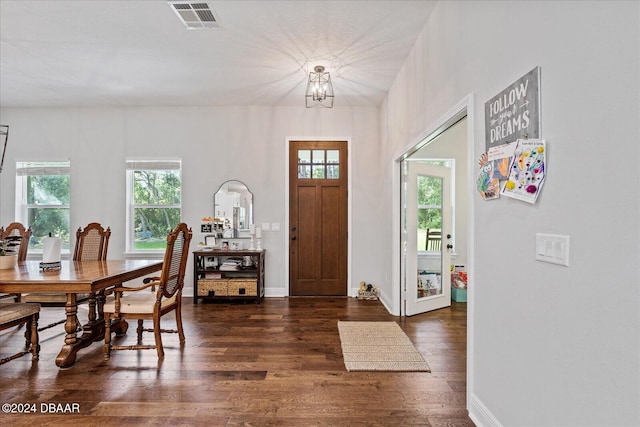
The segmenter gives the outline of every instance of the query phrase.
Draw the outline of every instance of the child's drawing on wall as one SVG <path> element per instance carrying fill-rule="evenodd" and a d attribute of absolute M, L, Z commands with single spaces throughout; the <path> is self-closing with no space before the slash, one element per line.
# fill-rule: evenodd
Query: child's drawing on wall
<path fill-rule="evenodd" d="M 518 140 L 518 145 L 514 153 L 513 159 L 511 163 L 508 179 L 502 190 L 502 195 L 531 203 L 535 203 L 539 194 L 545 179 L 546 170 L 545 157 L 546 141 L 539 139 L 531 140 Z"/>
<path fill-rule="evenodd" d="M 477 180 L 477 188 L 481 196 L 485 200 L 490 200 L 499 198 L 500 194 L 499 179 L 494 176 L 495 169 L 494 167 L 494 163 L 487 160 L 487 154 L 483 153 L 479 162 L 480 166 L 480 173 Z"/>

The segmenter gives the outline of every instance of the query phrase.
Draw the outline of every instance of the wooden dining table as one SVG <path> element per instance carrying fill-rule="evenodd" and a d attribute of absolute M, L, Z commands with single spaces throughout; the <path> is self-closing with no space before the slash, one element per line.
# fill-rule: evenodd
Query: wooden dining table
<path fill-rule="evenodd" d="M 104 339 L 104 320 L 103 309 L 106 290 L 122 283 L 149 275 L 162 269 L 162 260 L 127 260 L 81 261 L 63 260 L 59 269 L 45 270 L 41 269 L 39 261 L 21 261 L 12 269 L 0 269 L 0 293 L 57 293 L 66 294 L 65 311 L 66 315 L 64 344 L 56 359 L 56 365 L 62 368 L 70 367 L 75 363 L 77 352 L 93 343 Z M 82 335 L 78 336 L 78 314 L 77 294 L 89 294 L 89 309 L 87 323 L 82 326 Z M 119 334 L 125 334 L 128 326 L 124 320 L 120 320 L 111 326 L 112 330 Z"/>

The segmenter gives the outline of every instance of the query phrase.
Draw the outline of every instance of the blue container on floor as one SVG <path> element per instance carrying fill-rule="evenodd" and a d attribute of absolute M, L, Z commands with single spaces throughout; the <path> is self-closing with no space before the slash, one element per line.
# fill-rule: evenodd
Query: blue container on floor
<path fill-rule="evenodd" d="M 451 299 L 456 302 L 467 302 L 467 290 L 454 287 L 452 287 L 451 290 Z"/>

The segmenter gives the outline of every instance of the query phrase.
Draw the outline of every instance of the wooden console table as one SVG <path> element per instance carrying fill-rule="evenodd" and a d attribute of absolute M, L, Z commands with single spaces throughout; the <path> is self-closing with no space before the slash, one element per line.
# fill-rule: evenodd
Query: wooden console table
<path fill-rule="evenodd" d="M 259 303 L 264 296 L 265 256 L 265 250 L 217 250 L 202 250 L 194 251 L 194 304 L 198 304 L 198 299 L 209 300 L 252 300 Z"/>

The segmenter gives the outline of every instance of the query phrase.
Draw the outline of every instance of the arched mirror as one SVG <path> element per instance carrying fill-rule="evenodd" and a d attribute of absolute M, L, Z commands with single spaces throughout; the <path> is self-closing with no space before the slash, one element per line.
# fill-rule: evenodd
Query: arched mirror
<path fill-rule="evenodd" d="M 235 180 L 229 180 L 222 184 L 214 196 L 214 231 L 217 237 L 224 238 L 250 238 L 249 231 L 250 227 L 253 223 L 253 195 L 242 181 Z"/>

